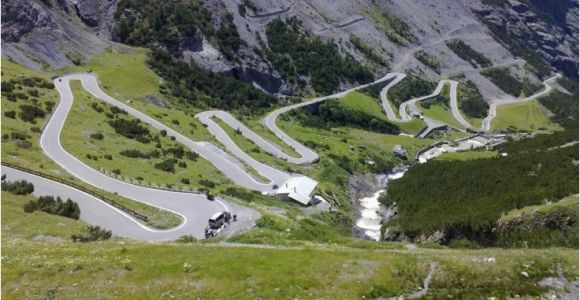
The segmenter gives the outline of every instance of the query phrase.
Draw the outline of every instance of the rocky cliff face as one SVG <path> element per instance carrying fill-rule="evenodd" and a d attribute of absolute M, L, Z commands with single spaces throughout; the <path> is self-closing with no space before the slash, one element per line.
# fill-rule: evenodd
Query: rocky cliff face
<path fill-rule="evenodd" d="M 545 1 L 533 0 L 510 0 L 498 5 L 473 5 L 472 10 L 492 29 L 502 29 L 506 37 L 497 36 L 515 55 L 519 54 L 517 45 L 520 44 L 540 54 L 539 58 L 544 60 L 555 69 L 571 77 L 577 77 L 578 69 L 578 0 Z"/>
<path fill-rule="evenodd" d="M 229 75 L 253 83 L 270 92 L 297 93 L 297 87 L 285 81 L 277 70 L 263 57 L 254 51 L 262 47 L 260 40 L 267 41 L 266 30 L 267 24 L 277 18 L 285 19 L 296 17 L 300 19 L 306 31 L 326 41 L 331 40 L 344 57 L 351 57 L 370 66 L 377 77 L 389 71 L 411 71 L 435 80 L 442 76 L 460 75 L 476 83 L 486 99 L 504 95 L 501 91 L 475 68 L 452 52 L 444 43 L 452 39 L 460 39 L 487 57 L 495 65 L 510 66 L 514 72 L 524 72 L 517 59 L 522 56 L 509 41 L 516 41 L 518 45 L 538 54 L 551 67 L 573 76 L 577 71 L 578 19 L 577 0 L 557 0 L 558 5 L 546 5 L 540 0 L 520 0 L 492 1 L 497 5 L 484 5 L 482 0 L 442 0 L 438 1 L 420 0 L 406 1 L 334 0 L 330 6 L 327 0 L 250 0 L 246 1 L 228 0 L 205 0 L 200 2 L 211 15 L 211 26 L 216 29 L 223 23 L 225 15 L 230 15 L 243 44 L 237 51 L 237 60 L 226 59 L 213 38 L 199 33 L 185 40 L 178 54 L 181 59 L 194 61 L 204 68 Z M 104 49 L 113 38 L 112 31 L 115 26 L 115 13 L 120 0 L 8 0 L 2 2 L 2 23 L 3 58 L 10 57 L 18 62 L 37 69 L 44 67 L 57 68 L 72 64 L 72 56 L 87 60 Z M 440 75 L 416 59 L 414 55 L 419 49 L 437 58 L 441 65 Z M 364 45 L 386 61 L 385 65 L 376 64 L 358 47 L 351 42 L 351 36 L 359 37 Z M 501 38 L 490 27 L 507 28 L 507 38 Z M 397 35 L 403 27 L 409 34 L 402 40 Z M 539 79 L 532 75 L 532 83 Z M 522 57 L 530 62 L 530 57 Z"/>
<path fill-rule="evenodd" d="M 26 0 L 8 0 L 2 2 L 2 58 L 10 58 L 33 69 L 60 68 L 71 64 L 75 61 L 87 60 L 94 55 L 100 53 L 107 45 L 106 41 L 110 35 L 111 20 L 116 6 L 116 0 L 104 1 L 98 1 L 46 0 L 42 1 Z"/>

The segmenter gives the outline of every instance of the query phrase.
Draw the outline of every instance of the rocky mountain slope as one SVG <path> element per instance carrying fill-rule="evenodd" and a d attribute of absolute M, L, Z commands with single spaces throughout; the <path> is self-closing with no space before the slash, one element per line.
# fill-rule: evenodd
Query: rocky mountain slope
<path fill-rule="evenodd" d="M 268 53 L 268 29 L 273 20 L 279 19 L 287 21 L 295 16 L 301 23 L 300 34 L 332 42 L 343 57 L 362 62 L 377 76 L 392 70 L 416 72 L 434 80 L 442 76 L 459 76 L 476 83 L 486 99 L 505 94 L 489 80 L 480 74 L 480 70 L 461 58 L 446 45 L 449 41 L 459 39 L 491 61 L 491 65 L 508 67 L 515 76 L 525 76 L 536 83 L 554 69 L 574 77 L 578 70 L 577 41 L 577 23 L 578 17 L 577 0 L 558 1 L 558 9 L 544 10 L 539 0 L 452 0 L 432 1 L 424 0 L 404 1 L 338 0 L 329 5 L 328 1 L 316 0 L 277 1 L 267 0 L 208 0 L 204 1 L 182 0 L 164 5 L 186 5 L 208 20 L 197 20 L 195 33 L 183 34 L 177 23 L 175 38 L 180 45 L 170 53 L 179 59 L 194 61 L 203 68 L 229 75 L 244 81 L 253 83 L 269 92 L 295 94 L 309 89 L 310 74 L 299 74 L 298 83 L 288 78 Z M 138 45 L 168 49 L 160 40 L 135 41 L 119 33 L 124 21 L 130 20 L 134 30 L 145 23 L 153 17 L 178 23 L 183 14 L 179 12 L 161 13 L 155 9 L 160 2 L 150 2 L 153 9 L 146 11 L 141 8 L 145 2 L 134 0 L 91 1 L 87 0 L 10 0 L 2 2 L 2 40 L 4 44 L 2 56 L 36 69 L 52 69 L 87 60 L 101 51 L 111 42 L 122 41 Z M 434 58 L 440 66 L 436 71 L 417 58 L 417 52 Z M 338 88 L 345 88 L 354 83 L 342 79 Z M 168 39 L 173 37 L 172 28 L 166 28 Z"/>

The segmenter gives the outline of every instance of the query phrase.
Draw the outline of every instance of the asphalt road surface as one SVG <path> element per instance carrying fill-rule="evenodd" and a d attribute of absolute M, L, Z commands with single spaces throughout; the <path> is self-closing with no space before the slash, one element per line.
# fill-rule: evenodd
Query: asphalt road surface
<path fill-rule="evenodd" d="M 237 215 L 238 221 L 225 230 L 224 234 L 232 233 L 252 227 L 254 222 L 260 215 L 255 210 L 225 201 L 210 201 L 201 196 L 184 193 L 173 192 L 143 188 L 121 182 L 102 182 L 114 192 L 118 188 L 130 189 L 123 195 L 133 195 L 137 193 L 137 201 L 176 213 L 182 218 L 183 222 L 175 228 L 164 230 L 153 229 L 145 224 L 122 211 L 84 192 L 63 184 L 31 174 L 3 166 L 2 171 L 8 181 L 25 180 L 34 184 L 34 195 L 39 196 L 47 195 L 58 196 L 64 199 L 69 198 L 78 203 L 81 211 L 81 219 L 89 224 L 98 225 L 112 231 L 113 235 L 144 241 L 161 241 L 174 240 L 184 235 L 192 235 L 199 239 L 204 238 L 204 229 L 209 218 L 216 212 L 228 210 Z"/>

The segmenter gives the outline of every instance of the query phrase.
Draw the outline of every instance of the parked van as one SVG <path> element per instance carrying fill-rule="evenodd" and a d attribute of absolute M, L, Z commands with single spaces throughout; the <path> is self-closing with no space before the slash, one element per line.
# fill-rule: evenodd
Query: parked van
<path fill-rule="evenodd" d="M 210 229 L 214 230 L 218 230 L 222 228 L 225 224 L 230 222 L 231 216 L 230 212 L 225 211 L 224 212 L 220 212 L 213 215 L 208 221 L 208 222 Z"/>

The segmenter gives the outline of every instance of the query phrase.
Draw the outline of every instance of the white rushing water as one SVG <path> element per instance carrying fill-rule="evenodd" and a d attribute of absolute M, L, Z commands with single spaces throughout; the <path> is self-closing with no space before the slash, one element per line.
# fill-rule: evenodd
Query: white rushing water
<path fill-rule="evenodd" d="M 381 208 L 381 204 L 379 201 L 380 196 L 385 192 L 387 183 L 391 180 L 401 178 L 407 169 L 399 169 L 378 180 L 382 183 L 383 188 L 377 191 L 371 196 L 358 199 L 361 207 L 360 216 L 356 224 L 360 229 L 362 229 L 367 237 L 374 240 L 379 241 L 382 217 L 379 212 Z"/>

